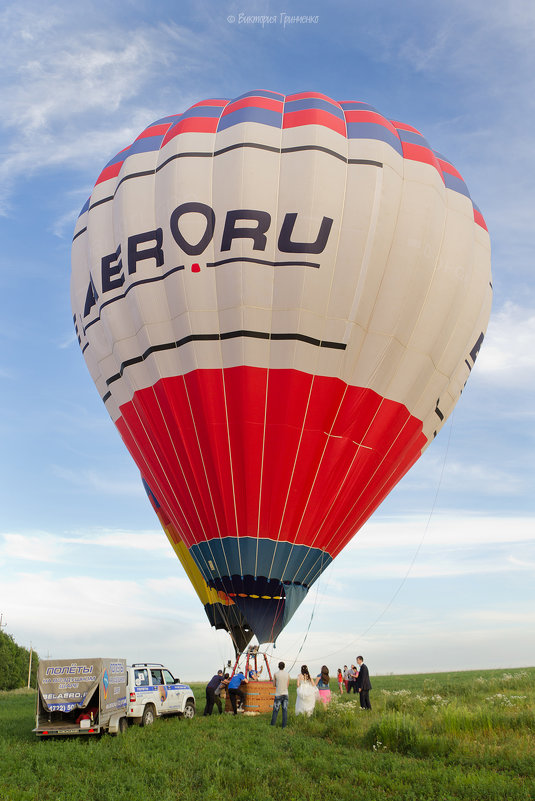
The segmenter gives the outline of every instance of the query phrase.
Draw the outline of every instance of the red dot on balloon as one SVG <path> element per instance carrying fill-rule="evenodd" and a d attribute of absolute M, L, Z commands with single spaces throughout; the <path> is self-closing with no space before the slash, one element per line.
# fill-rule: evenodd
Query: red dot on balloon
<path fill-rule="evenodd" d="M 201 269 L 199 264 L 197 263 L 193 263 L 191 268 L 192 272 L 196 273 L 200 272 Z"/>

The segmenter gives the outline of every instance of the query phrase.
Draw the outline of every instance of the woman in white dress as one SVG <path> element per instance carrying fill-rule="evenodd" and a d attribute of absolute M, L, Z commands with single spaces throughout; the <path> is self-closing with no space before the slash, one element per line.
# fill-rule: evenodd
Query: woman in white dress
<path fill-rule="evenodd" d="M 302 714 L 310 716 L 314 710 L 316 701 L 319 696 L 318 690 L 310 676 L 307 666 L 303 665 L 300 673 L 297 678 L 297 693 L 295 711 L 295 715 Z"/>

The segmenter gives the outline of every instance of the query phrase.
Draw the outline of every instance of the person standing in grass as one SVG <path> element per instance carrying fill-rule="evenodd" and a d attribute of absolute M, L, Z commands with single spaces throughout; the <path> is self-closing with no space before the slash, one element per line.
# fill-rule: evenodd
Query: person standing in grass
<path fill-rule="evenodd" d="M 369 676 L 369 672 L 367 666 L 364 664 L 362 655 L 357 657 L 357 662 L 359 666 L 359 671 L 357 681 L 357 689 L 359 693 L 360 701 L 360 707 L 363 709 L 372 709 L 369 697 L 369 692 L 372 688 Z"/>
<path fill-rule="evenodd" d="M 278 665 L 279 670 L 273 675 L 273 683 L 275 687 L 275 693 L 272 716 L 271 722 L 270 726 L 275 726 L 279 710 L 282 706 L 282 728 L 286 728 L 287 722 L 288 696 L 289 682 L 289 674 L 285 669 L 285 663 L 281 661 Z"/>
<path fill-rule="evenodd" d="M 344 683 L 345 687 L 346 693 L 350 693 L 349 692 L 350 670 L 347 665 L 344 665 L 343 672 Z"/>
<path fill-rule="evenodd" d="M 343 693 L 343 686 L 344 678 L 342 672 L 342 671 L 339 667 L 337 677 L 340 695 L 344 694 Z"/>
<path fill-rule="evenodd" d="M 241 683 L 243 682 L 248 683 L 248 679 L 240 672 L 234 675 L 230 680 L 228 684 L 228 692 L 234 716 L 237 715 L 237 700 L 239 697 L 240 703 L 240 708 L 243 713 L 244 710 L 245 694 L 241 689 Z"/>
<path fill-rule="evenodd" d="M 297 678 L 297 689 L 295 711 L 295 715 L 304 714 L 309 716 L 313 713 L 316 701 L 319 696 L 318 690 L 309 673 L 307 665 L 302 665 L 300 673 Z"/>
<path fill-rule="evenodd" d="M 220 715 L 222 712 L 222 704 L 219 695 L 215 695 L 216 690 L 219 688 L 223 678 L 223 673 L 220 669 L 212 678 L 207 685 L 205 690 L 206 696 L 206 704 L 204 712 L 204 716 L 210 716 L 212 712 L 215 703 L 217 705 Z"/>
<path fill-rule="evenodd" d="M 317 676 L 316 681 L 316 685 L 319 692 L 320 698 L 325 706 L 327 706 L 331 699 L 331 693 L 329 685 L 330 679 L 328 667 L 324 665 L 321 669 L 321 673 Z"/>

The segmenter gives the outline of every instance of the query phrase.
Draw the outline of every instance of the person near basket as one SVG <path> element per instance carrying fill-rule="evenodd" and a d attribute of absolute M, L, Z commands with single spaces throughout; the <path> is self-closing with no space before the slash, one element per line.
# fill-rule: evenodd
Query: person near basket
<path fill-rule="evenodd" d="M 279 709 L 282 708 L 282 728 L 286 727 L 287 723 L 288 696 L 289 682 L 289 674 L 285 669 L 285 664 L 282 660 L 278 665 L 279 670 L 273 674 L 273 682 L 275 689 L 275 693 L 271 723 L 270 726 L 275 726 L 277 719 Z"/>

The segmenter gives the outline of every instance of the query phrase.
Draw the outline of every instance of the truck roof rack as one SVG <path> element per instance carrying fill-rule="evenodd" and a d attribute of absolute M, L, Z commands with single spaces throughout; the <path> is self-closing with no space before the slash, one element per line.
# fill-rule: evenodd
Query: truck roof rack
<path fill-rule="evenodd" d="M 164 665 L 160 663 L 149 663 L 145 662 L 147 663 L 134 663 L 130 666 L 133 667 L 164 667 Z"/>

